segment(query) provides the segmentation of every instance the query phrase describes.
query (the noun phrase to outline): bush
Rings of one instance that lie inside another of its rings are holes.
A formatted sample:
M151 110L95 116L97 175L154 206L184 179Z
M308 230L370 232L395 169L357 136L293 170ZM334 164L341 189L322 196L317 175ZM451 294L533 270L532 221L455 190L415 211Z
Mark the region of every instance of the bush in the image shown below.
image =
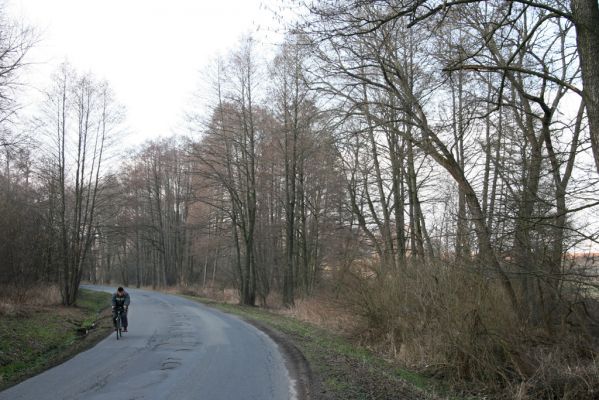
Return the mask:
M572 399L594 398L599 389L599 376L594 358L597 350L594 340L580 328L557 329L550 332L544 327L523 322L513 310L499 283L473 269L444 265L412 265L401 271L383 274L374 265L362 264L344 278L345 298L349 305L363 319L362 340L393 356L405 365L422 370L452 383L456 389L471 391L474 386L497 397L528 399L533 398Z
M22 312L23 308L34 306L41 307L61 304L60 289L55 285L33 285L29 286L17 285L7 285L0 286L0 315L14 315Z

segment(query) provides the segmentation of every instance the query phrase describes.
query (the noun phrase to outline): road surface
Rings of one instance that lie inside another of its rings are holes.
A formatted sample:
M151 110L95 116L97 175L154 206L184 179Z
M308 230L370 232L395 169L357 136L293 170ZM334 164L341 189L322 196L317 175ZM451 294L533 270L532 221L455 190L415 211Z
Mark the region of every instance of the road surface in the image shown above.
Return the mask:
M0 393L0 400L35 399L81 399L92 400L147 399L164 400L168 399L237 400L295 400L294 381L289 377L284 360L275 343L264 333L237 318L176 296L141 290L129 290L131 301L129 313L129 333L125 333L122 340L117 341L114 334L103 340L99 344L64 363ZM96 287L89 288L111 291L115 288Z

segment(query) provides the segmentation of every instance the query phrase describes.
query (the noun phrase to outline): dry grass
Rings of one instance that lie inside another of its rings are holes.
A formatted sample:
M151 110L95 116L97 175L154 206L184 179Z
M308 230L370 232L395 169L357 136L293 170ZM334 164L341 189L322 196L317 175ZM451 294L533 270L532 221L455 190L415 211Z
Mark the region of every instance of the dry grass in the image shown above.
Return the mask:
M587 400L597 399L598 395L599 368L594 359L573 358L567 348L559 348L552 352L547 352L540 357L538 366L532 376L525 380L511 385L506 388L505 397L517 400L550 399Z
M237 290L228 288L223 289L210 287L203 288L201 285L189 285L185 286L174 286L162 289L162 292L187 295L208 298L220 302L231 304L239 304L239 295Z
M288 308L282 307L282 297L279 292L272 291L261 306L272 312L291 317L301 321L310 323L315 326L346 335L353 333L358 326L357 321L351 310L343 303L322 291L311 296L296 299L294 307ZM234 289L224 289L189 285L166 288L162 290L168 293L181 294L208 298L222 303L239 304L239 292Z
M283 315L292 317L301 321L310 323L313 325L347 336L353 334L358 326L358 322L347 307L322 293L310 297L302 298L295 301L295 306L290 308L280 308L275 311Z
M0 315L18 315L33 307L45 307L57 305L61 303L61 297L59 289L56 285L37 285L29 287L25 287L12 285L2 285L0 288Z
M579 330L567 329L550 333L542 327L529 325L518 318L499 283L472 270L454 267L422 265L396 274L381 275L375 270L370 279L364 279L365 265L355 274L347 275L345 297L357 316L361 317L363 325L360 329L362 341L393 357L402 364L450 382L457 389L467 391L481 391L495 398L523 399L595 399L599 393L599 374L595 360L597 347L593 340Z

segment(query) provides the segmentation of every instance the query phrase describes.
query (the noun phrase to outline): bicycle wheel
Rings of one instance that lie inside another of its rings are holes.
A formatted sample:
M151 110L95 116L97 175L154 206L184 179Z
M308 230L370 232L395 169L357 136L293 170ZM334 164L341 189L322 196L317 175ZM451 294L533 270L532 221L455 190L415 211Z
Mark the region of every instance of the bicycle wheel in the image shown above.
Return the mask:
M117 313L116 322L116 335L118 341L121 335L121 317L120 313Z

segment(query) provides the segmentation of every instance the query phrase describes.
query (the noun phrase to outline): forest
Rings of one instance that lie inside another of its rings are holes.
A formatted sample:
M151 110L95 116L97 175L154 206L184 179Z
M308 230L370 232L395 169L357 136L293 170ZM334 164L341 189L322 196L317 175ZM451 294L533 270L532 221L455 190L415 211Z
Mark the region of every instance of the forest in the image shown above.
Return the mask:
M240 39L237 47L208 66L198 104L185 109L190 135L159 138L124 152L119 145L125 116L108 84L65 63L54 74L34 115L21 116L16 88L26 82L26 54L37 38L3 17L0 28L0 285L22 288L56 285L66 306L75 304L81 282L160 289L174 287L214 297L232 289L240 305L292 308L305 298L334 303L354 314L365 340L399 362L465 387L473 384L504 398L593 399L599 388L599 285L597 264L599 232L599 9L597 0L490 0L411 1L323 0L291 3L297 14L276 51L268 57L250 34Z

